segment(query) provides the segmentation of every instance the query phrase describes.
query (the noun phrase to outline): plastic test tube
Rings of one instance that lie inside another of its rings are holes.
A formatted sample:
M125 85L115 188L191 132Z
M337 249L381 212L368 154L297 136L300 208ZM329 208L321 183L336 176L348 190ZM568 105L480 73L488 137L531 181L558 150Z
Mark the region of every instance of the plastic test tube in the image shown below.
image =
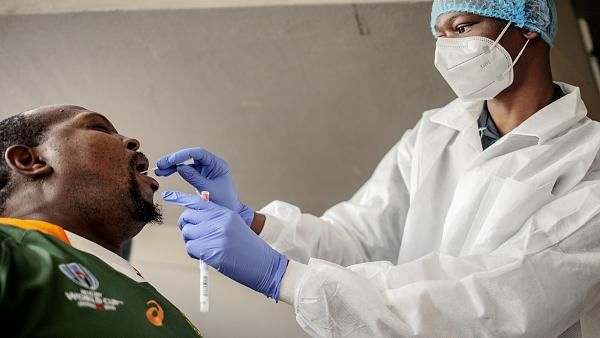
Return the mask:
M200 311L204 313L209 312L209 307L208 270L208 265L201 260L199 260L200 276ZM196 190L197 194L202 198L209 201L209 192L205 191L199 192ZM142 174L146 174L150 172L155 173L153 172L159 168L155 167L140 173ZM178 165L193 164L193 159L184 162Z
M209 285L208 278L208 265L204 261L200 260L199 262L200 272L200 311L204 313L209 312L209 292L208 283ZM209 191L203 191L198 193L200 197L206 200L209 200Z

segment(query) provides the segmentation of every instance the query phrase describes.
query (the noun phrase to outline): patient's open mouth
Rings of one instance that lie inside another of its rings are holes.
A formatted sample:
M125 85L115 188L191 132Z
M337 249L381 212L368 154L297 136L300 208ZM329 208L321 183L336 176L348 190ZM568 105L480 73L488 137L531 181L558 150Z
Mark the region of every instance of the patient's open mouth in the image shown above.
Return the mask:
M137 174L148 177L143 180L148 182L153 191L157 191L159 189L159 185L157 181L152 178L147 176L149 166L149 162L146 156L142 153L138 152L134 156L132 160L132 164Z
M141 163L137 164L135 168L138 173L143 175L147 175L148 169L149 166L147 162L145 163Z

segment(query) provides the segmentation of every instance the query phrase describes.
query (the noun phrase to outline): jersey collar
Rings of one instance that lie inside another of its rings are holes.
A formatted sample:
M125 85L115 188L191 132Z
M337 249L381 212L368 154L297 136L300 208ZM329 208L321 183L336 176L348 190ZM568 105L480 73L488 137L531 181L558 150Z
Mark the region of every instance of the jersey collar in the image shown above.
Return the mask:
M68 245L72 246L70 241L66 234L65 230L61 227L47 222L36 220L25 220L10 218L0 218L0 223L5 224L24 229L29 230L36 230L46 234L48 234L62 241Z
M143 276L126 260L120 256L96 243L74 233L67 231L65 231L73 247L79 250L93 255L112 267L112 268L125 275L137 282L143 282L144 280Z
M0 224L5 224L28 230L36 230L46 234L50 235L79 250L95 256L119 272L127 276L137 282L143 282L144 278L129 262L113 252L83 237L68 231L57 225L42 221L36 220L25 220L10 218L0 218Z

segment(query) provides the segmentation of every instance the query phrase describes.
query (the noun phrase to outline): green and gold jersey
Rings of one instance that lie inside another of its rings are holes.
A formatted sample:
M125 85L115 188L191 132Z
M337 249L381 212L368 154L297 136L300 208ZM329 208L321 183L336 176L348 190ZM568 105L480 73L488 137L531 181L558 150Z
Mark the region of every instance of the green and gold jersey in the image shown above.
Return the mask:
M0 219L0 320L4 336L10 337L201 337L198 331L181 312L140 276L137 281L116 270L104 261L93 255L74 248L62 228L45 222L8 219Z

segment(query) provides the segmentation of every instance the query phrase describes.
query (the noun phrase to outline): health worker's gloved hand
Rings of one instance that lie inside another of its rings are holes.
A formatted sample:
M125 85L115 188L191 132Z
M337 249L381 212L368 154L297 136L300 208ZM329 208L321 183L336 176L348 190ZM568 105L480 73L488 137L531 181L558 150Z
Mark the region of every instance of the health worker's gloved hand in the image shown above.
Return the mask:
M155 174L159 176L168 176L176 172L185 180L199 191L209 191L211 201L234 211L239 214L247 225L250 226L254 217L254 210L240 202L230 172L228 164L220 158L206 150L201 148L190 148L180 150L171 154L164 156L158 160ZM194 163L190 165L178 165L190 159L194 159Z
M180 216L177 223L181 230L187 251L190 256L203 261L228 277L254 290L278 301L280 284L288 263L288 258L274 249L254 233L234 211L203 199L199 196L177 192L167 191L162 194L163 201L188 208Z

